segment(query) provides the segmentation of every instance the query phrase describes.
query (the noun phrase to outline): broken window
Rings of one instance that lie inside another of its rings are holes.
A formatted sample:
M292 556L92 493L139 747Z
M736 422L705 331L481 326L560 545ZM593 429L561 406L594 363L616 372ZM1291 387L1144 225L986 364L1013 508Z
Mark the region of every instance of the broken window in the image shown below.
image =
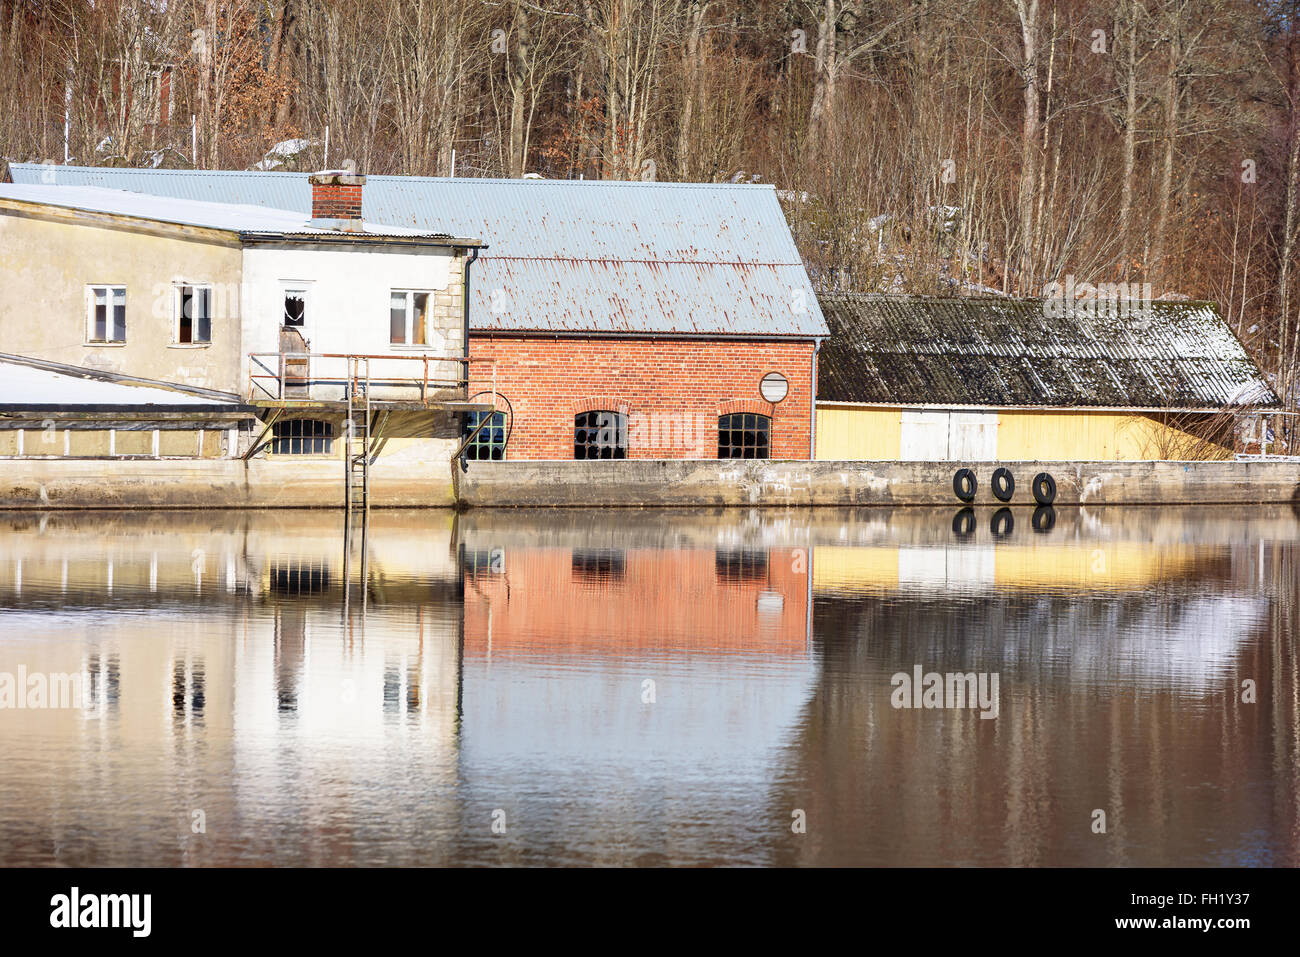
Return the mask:
M88 340L93 343L118 343L125 342L126 330L126 289L122 286L91 286L89 298Z
M428 343L427 330L427 315L430 293L424 292L395 290L390 295L390 343L396 345L424 345Z
M464 451L467 460L504 460L506 448L506 414L502 411L495 412L470 412L466 415L462 434L465 439L474 434L473 440L466 447ZM491 420L474 435L475 430L490 415Z
M286 289L284 293L284 312L283 323L285 327L296 328L302 328L305 324L306 289Z
M180 285L177 292L177 323L176 342L183 344L206 344L211 342L212 289L208 286Z
M737 413L719 416L718 458L766 459L770 457L770 436L771 420L769 416L750 413Z
M625 414L604 410L582 412L575 416L574 445L574 459L627 459L627 418Z

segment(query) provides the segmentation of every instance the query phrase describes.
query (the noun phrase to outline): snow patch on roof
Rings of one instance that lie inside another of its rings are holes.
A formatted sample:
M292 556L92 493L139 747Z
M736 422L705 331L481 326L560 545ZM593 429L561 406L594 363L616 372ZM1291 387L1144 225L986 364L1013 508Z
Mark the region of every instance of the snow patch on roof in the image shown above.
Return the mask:
M108 381L28 366L0 358L0 408L19 406L48 405L57 406L106 405L119 407L180 406L210 407L219 404L235 406L235 402L223 403L213 398L160 388Z
M358 231L346 231L315 226L301 212L257 206L174 198L101 187L21 184L0 184L0 198L77 210L130 217L158 222L236 232L242 234L335 235L348 236L434 237L444 235L410 227L365 224Z

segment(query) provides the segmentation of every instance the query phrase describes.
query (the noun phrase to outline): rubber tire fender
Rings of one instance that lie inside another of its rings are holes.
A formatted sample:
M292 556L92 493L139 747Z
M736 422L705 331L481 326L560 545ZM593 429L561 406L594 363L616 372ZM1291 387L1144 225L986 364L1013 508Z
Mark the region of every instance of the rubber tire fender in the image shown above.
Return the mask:
M994 471L992 478L992 492L999 501L1010 502L1013 496L1015 488L1014 477L1008 468L1000 467Z
M1040 472L1034 477L1032 485L1033 496L1037 504L1046 506L1053 504L1057 493L1056 483L1051 475L1045 472Z
M963 467L954 474L953 481L953 491L957 498L964 502L972 502L975 498L977 487L977 482L975 474L970 468Z

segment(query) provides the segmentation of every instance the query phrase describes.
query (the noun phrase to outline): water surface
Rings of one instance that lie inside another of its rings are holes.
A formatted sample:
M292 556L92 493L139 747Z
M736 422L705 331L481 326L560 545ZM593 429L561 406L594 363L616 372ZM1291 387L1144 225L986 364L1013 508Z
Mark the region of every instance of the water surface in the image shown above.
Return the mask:
M0 513L0 673L82 675L83 708L0 708L0 865L457 865L461 864L1026 865L1296 865L1300 860L1300 704L1296 628L1300 520L1290 508L1129 508L957 513L955 509L379 512L345 556L342 516L326 512ZM926 672L997 675L997 717L973 708L895 708L893 675Z

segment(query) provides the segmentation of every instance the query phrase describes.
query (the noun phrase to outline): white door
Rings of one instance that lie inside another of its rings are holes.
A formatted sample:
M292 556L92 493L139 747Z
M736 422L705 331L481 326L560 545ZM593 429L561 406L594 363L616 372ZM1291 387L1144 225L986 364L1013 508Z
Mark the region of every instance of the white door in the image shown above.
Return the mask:
M901 421L900 448L900 459L904 461L942 461L948 459L950 416L948 412L903 410Z
M952 412L950 416L948 451L950 460L963 462L994 461L997 457L997 435L998 413Z

